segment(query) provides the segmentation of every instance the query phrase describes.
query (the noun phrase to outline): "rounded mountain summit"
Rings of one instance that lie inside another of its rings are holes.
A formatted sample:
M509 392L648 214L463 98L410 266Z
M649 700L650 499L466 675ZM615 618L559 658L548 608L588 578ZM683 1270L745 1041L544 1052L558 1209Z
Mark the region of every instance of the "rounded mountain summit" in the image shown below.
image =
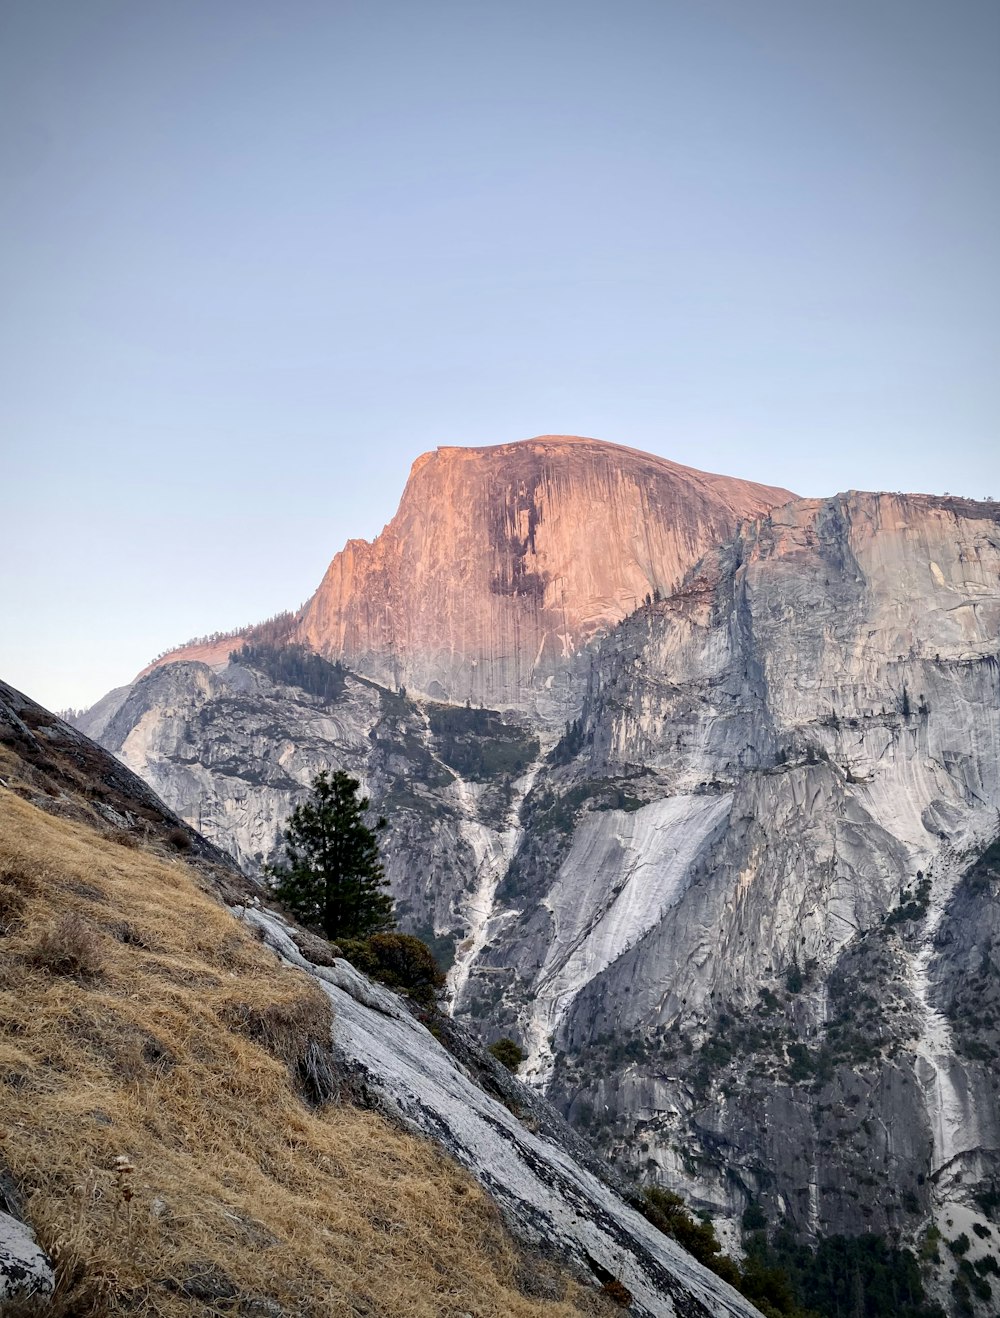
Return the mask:
M732 536L739 520L758 517L795 496L787 490L699 471L632 449L581 436L548 436L483 448L441 447L415 460L396 515L373 541L350 540L333 559L319 588L297 617L290 638L389 687L403 686L436 699L518 707L559 718L565 691L588 641L634 610L647 595L668 594L705 552ZM226 657L183 646L158 662L195 658L219 662Z

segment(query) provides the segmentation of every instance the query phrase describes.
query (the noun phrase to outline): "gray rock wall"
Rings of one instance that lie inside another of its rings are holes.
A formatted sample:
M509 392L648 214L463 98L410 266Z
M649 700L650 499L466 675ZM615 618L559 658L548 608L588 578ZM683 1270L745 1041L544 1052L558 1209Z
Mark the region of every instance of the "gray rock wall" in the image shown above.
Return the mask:
M929 1222L982 1211L974 1198L984 1184L1000 1205L996 1076L1000 1045L1000 1007L995 1000L998 883L963 878L1000 827L1000 531L996 506L927 496L853 495L797 501L750 525L692 569L679 591L632 614L593 651L579 726L553 752L551 737L502 771L467 756L474 720L456 743L433 731L434 710L349 675L343 698L329 706L242 665L176 664L156 670L94 711L95 731L184 815L250 865L273 854L280 822L320 766L354 771L392 821L386 861L408 927L456 946L455 1009L488 1039L510 1032L529 1048L526 1075L630 1171L680 1189L717 1214L732 1238L749 1202L809 1234L870 1229L913 1241Z

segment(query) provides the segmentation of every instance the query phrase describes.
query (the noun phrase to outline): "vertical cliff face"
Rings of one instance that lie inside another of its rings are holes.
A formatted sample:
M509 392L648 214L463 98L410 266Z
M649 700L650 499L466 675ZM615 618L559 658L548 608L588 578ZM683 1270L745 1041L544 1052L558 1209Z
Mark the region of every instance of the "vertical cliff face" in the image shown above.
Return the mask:
M754 516L791 497L786 491L701 473L637 451L577 437L552 436L484 449L442 448L417 459L396 515L375 542L351 541L333 561L319 589L303 610L298 637L322 654L339 659L388 686L404 685L434 698L559 711L562 686L584 644L634 609L647 594L667 593L702 554L732 533L739 519Z
M805 1233L855 1231L861 1202L866 1227L912 1237L935 1210L942 1221L981 1212L973 1193L1000 1181L996 1021L958 1026L969 1004L962 977L978 975L977 1001L993 1003L997 885L988 870L971 883L969 869L997 831L1000 805L1000 521L996 507L946 499L851 494L827 501L796 501L760 521L702 563L677 594L632 616L604 642L595 661L583 722L540 774L523 808L524 834L498 898L497 935L468 972L460 1009L524 1040L535 1076L577 1119L599 1121L607 1147L641 1170L680 1185L735 1221L752 1199Z

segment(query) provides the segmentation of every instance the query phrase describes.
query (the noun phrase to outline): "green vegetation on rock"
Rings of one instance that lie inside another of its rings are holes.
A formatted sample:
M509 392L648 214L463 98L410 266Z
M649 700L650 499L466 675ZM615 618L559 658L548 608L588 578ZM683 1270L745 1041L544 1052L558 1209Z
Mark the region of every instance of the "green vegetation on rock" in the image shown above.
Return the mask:
M345 670L339 662L332 663L301 645L295 644L282 645L259 642L254 644L245 644L241 649L230 654L230 661L254 669L268 676L273 682L297 687L329 704L339 699L343 693L345 685Z
M710 1221L693 1217L679 1195L659 1187L646 1187L634 1204L653 1225L676 1241L696 1259L751 1300L766 1318L817 1318L822 1311L812 1312L800 1304L789 1278L778 1263L749 1253L742 1267L723 1254L721 1245Z
M917 1260L910 1250L893 1246L882 1235L834 1236L821 1239L815 1247L798 1243L790 1232L781 1228L769 1239L763 1231L753 1233L745 1239L746 1269L780 1270L787 1278L792 1292L800 1304L825 1318L945 1318L939 1307L927 1301Z
M444 704L432 704L427 707L428 721L440 759L463 777L475 781L488 781L502 776L516 777L523 773L538 756L541 746L536 735L518 721L511 721L496 711Z
M416 1002L427 1007L433 1006L445 982L445 975L436 962L431 950L423 941L412 935L392 932L376 934L364 940L340 939L338 946L344 957L359 970L389 987L402 992Z
M528 1054L512 1039L505 1036L489 1046L488 1051L504 1066L514 1074Z

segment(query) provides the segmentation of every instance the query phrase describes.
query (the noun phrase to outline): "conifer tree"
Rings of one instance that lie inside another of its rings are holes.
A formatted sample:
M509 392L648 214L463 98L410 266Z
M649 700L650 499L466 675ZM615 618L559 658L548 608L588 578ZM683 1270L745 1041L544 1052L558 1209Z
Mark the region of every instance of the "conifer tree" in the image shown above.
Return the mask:
M370 827L363 819L370 806L369 798L358 798L360 782L341 770L320 772L314 780L310 797L294 809L285 825L286 861L269 868L275 894L302 923L321 927L330 940L360 938L394 927L393 904L379 854L377 833L388 823L382 816Z

